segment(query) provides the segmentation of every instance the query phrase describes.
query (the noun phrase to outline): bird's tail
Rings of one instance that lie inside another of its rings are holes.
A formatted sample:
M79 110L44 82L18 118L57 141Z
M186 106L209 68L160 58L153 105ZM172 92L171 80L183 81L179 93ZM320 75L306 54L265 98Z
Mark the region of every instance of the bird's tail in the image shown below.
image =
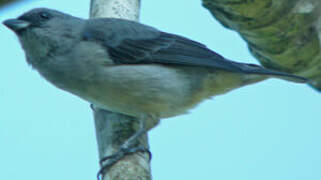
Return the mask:
M217 70L210 74L207 79L208 85L207 85L211 90L211 96L225 93L230 91L241 87L259 82L272 77L276 78L280 78L289 81L299 83L307 83L308 79L299 76L286 73L267 69L257 65L233 62L235 65L235 71L232 72L224 70Z
M274 70L267 69L257 65L253 64L246 64L240 63L240 67L241 67L243 73L252 74L262 75L266 75L269 77L273 77L282 79L293 82L300 83L307 83L309 80L306 78L299 76L286 73Z

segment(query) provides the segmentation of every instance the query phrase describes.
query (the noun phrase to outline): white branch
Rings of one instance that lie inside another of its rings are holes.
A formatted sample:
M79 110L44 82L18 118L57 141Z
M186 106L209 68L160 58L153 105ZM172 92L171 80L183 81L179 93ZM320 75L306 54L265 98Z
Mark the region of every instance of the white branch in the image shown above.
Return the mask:
M119 150L119 148L125 140L129 138L138 128L137 121L135 118L103 110L93 106L92 107L94 114L99 155L100 159L107 156L111 155ZM103 174L103 180L151 180L151 173L149 161L149 157L147 153L136 153L127 156L113 165L108 171ZM140 0L91 0L90 18L107 17L121 18L138 21L139 18ZM148 148L148 142L147 135L143 135L140 140L140 146L144 146Z
M90 16L91 18L104 17L110 17L126 19L137 21L139 20L140 1L138 0L92 0L91 3L91 7Z

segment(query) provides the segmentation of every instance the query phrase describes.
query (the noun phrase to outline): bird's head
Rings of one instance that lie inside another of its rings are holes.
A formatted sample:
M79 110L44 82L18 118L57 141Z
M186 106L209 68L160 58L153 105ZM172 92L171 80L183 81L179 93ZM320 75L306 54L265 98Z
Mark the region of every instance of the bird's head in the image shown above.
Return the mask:
M76 36L75 32L79 31L79 27L82 21L81 19L62 13L58 11L45 8L36 8L25 13L15 19L9 19L4 21L3 24L13 31L19 38L21 44L26 54L28 62L32 64L35 63L32 61L42 61L38 59L43 59L48 56L53 55L52 53L58 53L68 48L68 43L70 47L71 45L66 41L74 41Z

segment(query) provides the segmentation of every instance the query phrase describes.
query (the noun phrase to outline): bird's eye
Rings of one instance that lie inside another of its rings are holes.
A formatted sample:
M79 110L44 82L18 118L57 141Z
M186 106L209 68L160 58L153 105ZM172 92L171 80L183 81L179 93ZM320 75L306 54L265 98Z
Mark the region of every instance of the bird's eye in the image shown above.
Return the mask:
M50 19L50 15L49 14L45 12L41 12L40 14L39 12L39 16L43 19L47 19L45 20Z

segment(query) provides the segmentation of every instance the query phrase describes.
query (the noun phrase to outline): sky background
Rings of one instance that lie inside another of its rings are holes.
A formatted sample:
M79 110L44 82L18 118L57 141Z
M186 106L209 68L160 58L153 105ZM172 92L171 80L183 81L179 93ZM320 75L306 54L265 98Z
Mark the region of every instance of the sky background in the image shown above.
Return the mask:
M320 94L305 85L292 83L280 80L272 79L264 82L242 88L214 98L203 103L186 115L163 120L160 125L149 133L151 150L153 154L152 165L153 180L176 179L193 180L197 179L232 180L321 180L321 174L321 98ZM98 168L98 153L95 136L93 117L88 103L68 93L59 90L47 82L25 62L24 54L14 33L1 24L0 29L0 142L0 180L19 180L23 179L42 180L72 179L83 180L95 179ZM238 34L222 27L201 4L200 0L170 0L154 1L142 0L141 22L165 31L182 35L206 44L210 48L230 59L243 62L258 63L249 53L247 46ZM12 5L0 10L0 21L10 18L14 18L26 11L38 7L50 7L77 16L87 18L89 9L89 1L66 0L44 1L35 0Z

